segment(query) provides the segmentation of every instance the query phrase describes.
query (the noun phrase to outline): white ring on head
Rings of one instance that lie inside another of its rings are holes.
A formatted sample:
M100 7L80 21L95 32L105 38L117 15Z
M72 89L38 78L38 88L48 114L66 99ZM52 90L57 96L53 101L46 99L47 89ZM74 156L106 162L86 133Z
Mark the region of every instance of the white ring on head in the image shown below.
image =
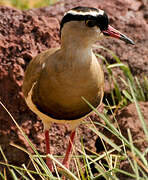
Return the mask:
M83 16L87 15L91 15L95 17L96 16L105 14L104 13L104 11L99 9L98 11L94 11L96 10L92 11L92 10L87 12L79 11L71 10L64 14L67 15L65 14L79 15L85 15Z

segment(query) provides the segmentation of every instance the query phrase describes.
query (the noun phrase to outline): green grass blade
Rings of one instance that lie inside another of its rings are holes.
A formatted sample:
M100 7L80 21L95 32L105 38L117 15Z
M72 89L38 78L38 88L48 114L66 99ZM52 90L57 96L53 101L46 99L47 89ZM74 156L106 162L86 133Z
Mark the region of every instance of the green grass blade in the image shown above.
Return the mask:
M107 143L111 146L116 150L119 152L121 152L122 151L119 146L118 146L115 144L108 138L100 132L95 130L94 128L90 127L90 129L100 137Z
M13 169L10 169L11 174L13 178L13 180L19 180L19 179L16 175Z
M137 99L141 101L145 101L146 99L144 93L144 92L140 83L137 77L135 77L136 82L138 87L137 92L138 90L138 95Z
M5 180L5 178L3 174L2 173L1 171L0 173L0 177L4 180Z
M146 96L146 100L148 101L148 79L145 75L144 78L144 88Z
M44 171L46 172L47 176L49 176L49 177L54 179L53 175L52 174L48 168L46 164L42 158L41 158L40 154L39 154L34 146L26 135L15 120L11 114L3 104L0 100L0 105L4 108L13 121L14 123L20 131L27 141L28 143L31 147L35 153L38 157L39 160L43 166L42 166Z
M25 164L22 165L23 167L26 171L31 180L35 180L31 174L26 167ZM25 179L28 180L29 180L24 174L23 176L23 172L21 176Z
M106 125L112 130L113 134L121 140L123 140L126 145L126 146L130 147L130 144L128 140L123 136L122 136L120 132L118 132L118 131L112 124L106 116L98 112L87 100L83 97L82 98L96 113L101 119L105 121ZM134 150L136 154L140 157L143 162L146 167L147 165L147 161L143 156L141 152L135 147L134 146Z
M54 155L48 154L48 157L51 159L64 170L65 170L65 171L69 176L69 178L73 178L73 180L78 180L78 178L68 169L61 163L58 161L57 162L57 158L56 160L53 156Z
M31 180L29 178L25 176L23 172L18 170L19 169L15 169L15 170L19 175L20 173L21 178L23 178L25 180Z
M90 162L89 164L86 153L84 147L83 141L81 140L82 147L83 155L83 159L85 168L86 176L87 174L87 179L90 180L90 176L89 174L90 172L91 176L93 176L91 173Z
M130 177L136 179L136 178L135 174L130 173L126 171L116 168L112 169L116 172L121 173Z
M142 125L144 131L146 136L146 140L148 141L148 131L147 124L145 122L144 118L140 109L140 107L134 93L134 91L131 83L130 80L128 80L131 92L131 93L133 97L137 112Z
M127 90L123 90L122 92L125 97L131 102L133 102L133 100L131 96L128 92Z
M131 82L133 87L136 89L133 76L132 75L129 68L124 64L120 61L120 59L116 56L114 52L102 46L98 46L96 47L102 49L106 51L113 56L113 57L119 65L118 65L123 71L125 76L129 79L130 79Z
M131 151L134 156L135 156L134 148L133 143L132 137L130 131L130 129L127 129L129 140L131 146L129 147L131 147ZM139 174L137 162L135 159L133 159L134 165L133 171L135 172L136 178L138 180L139 180Z
M115 180L115 179L109 172L104 170L102 167L102 166L99 165L96 161L91 158L89 158L91 157L87 155L88 154L85 154L81 151L82 154L86 155L88 159L90 160L90 164L93 163L95 164L96 170L97 168L99 173L100 171L100 173L104 178L108 180L109 179ZM105 155L106 157L106 152ZM94 179L94 178L93 177L93 179Z

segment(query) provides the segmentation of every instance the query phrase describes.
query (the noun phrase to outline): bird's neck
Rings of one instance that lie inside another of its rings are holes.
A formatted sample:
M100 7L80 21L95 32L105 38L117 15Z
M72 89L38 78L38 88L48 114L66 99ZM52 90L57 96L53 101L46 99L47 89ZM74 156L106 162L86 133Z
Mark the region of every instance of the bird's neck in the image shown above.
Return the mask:
M64 53L67 58L72 60L74 59L78 59L78 61L80 57L84 57L81 59L89 59L89 56L91 59L92 53L92 44L91 44L87 42L82 40L81 38L79 39L71 37L68 37L64 36L64 38L61 38L61 49Z
M82 49L87 48L87 49L92 47L92 43L93 44L90 38L91 37L78 36L78 35L77 33L73 33L73 35L66 34L67 30L66 32L62 32L61 37L61 46L67 48L70 46L76 46L74 47L80 48Z

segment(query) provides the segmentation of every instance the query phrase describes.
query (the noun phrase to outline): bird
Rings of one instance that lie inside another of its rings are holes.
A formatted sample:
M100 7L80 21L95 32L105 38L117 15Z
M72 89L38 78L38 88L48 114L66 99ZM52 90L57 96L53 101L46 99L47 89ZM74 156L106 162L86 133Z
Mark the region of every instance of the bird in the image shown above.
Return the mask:
M84 101L82 98L83 97L96 108L102 103L104 92L104 74L101 66L98 60L92 50L92 45L98 41L106 37L112 37L133 45L134 43L131 39L114 28L109 23L109 18L105 11L92 7L77 6L67 11L62 18L60 25L60 35L61 45L56 48L51 48L39 54L30 61L26 69L22 89L26 103L31 110L42 120L44 128L46 149L46 154L50 154L50 140L49 131L52 123L57 123L69 125L71 131L68 146L62 164L69 169L69 161L76 130L76 129L82 121L92 110ZM54 172L52 160L46 155L46 163L50 171Z

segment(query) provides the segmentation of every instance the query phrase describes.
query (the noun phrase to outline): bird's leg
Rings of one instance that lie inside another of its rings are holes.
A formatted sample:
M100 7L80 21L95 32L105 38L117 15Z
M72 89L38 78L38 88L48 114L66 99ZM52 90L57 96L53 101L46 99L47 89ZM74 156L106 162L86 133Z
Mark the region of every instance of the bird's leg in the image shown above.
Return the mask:
M70 135L69 143L67 148L65 156L63 160L63 163L62 164L67 168L69 168L69 162L68 162L70 154L71 153L72 147L74 140L75 134L75 130L72 130L72 131Z
M50 154L50 149L49 136L49 130L45 130L45 136L46 150L46 155ZM46 157L46 163L51 172L53 172L53 167L52 160L48 157Z

